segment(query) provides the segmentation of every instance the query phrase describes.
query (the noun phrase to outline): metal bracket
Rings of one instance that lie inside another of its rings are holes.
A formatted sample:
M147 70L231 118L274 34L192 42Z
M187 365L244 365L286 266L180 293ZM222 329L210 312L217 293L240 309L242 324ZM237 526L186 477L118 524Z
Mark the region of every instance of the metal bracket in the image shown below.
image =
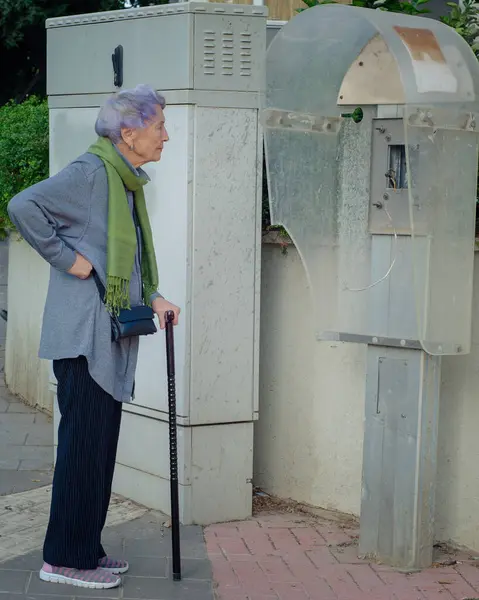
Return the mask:
M262 118L263 126L272 129L292 129L297 131L306 133L310 132L328 134L338 134L343 120L341 117L323 116L276 109L269 109L262 112Z
M376 336L372 336L360 334L355 334L340 332L323 332L317 336L317 340L322 341L331 341L346 342L369 345L378 346L413 349L418 350L423 350L419 340L393 338Z

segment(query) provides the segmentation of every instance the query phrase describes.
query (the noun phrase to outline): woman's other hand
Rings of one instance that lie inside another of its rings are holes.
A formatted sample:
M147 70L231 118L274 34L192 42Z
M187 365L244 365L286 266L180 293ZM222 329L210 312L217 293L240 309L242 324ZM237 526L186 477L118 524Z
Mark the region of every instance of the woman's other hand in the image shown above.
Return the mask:
M68 273L78 278L83 280L87 279L90 275L93 268L91 263L81 255L77 253L75 262L72 267L68 271Z
M171 310L174 314L173 324L177 326L180 312L180 308L163 298L158 297L153 300L152 304L152 308L158 317L161 329L165 329L165 313Z

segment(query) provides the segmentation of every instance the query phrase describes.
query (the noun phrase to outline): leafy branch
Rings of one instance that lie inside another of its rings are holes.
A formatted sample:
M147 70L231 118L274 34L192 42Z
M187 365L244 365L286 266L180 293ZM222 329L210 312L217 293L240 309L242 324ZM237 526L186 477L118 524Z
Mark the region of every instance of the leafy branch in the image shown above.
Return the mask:
M472 0L462 0L460 3L448 2L447 5L450 9L450 14L441 18L442 22L455 29L458 34L462 36L471 47L479 60L479 12L478 10L479 4Z
M430 11L422 5L428 4L428 0L413 0L409 1L393 0L352 0L352 5L359 7L413 15L428 14ZM296 12L301 12L315 6L337 3L337 0L303 0L303 2L307 8L298 8Z

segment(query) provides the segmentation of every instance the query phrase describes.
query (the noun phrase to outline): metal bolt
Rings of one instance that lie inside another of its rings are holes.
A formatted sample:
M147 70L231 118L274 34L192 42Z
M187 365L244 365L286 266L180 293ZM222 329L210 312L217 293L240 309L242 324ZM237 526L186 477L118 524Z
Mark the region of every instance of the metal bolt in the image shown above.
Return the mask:
M384 193L383 195L383 199L386 200L390 199L389 198L389 194L388 193Z

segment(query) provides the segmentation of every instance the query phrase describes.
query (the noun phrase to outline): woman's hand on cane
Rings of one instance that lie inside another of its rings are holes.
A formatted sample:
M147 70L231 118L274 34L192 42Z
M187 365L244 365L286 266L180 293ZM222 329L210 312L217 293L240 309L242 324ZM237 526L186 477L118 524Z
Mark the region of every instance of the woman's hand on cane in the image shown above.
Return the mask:
M169 311L173 312L175 317L173 321L173 325L177 325L179 320L180 308L163 298L158 297L154 300L152 304L152 308L155 313L158 317L160 325L160 329L165 329L165 313Z

